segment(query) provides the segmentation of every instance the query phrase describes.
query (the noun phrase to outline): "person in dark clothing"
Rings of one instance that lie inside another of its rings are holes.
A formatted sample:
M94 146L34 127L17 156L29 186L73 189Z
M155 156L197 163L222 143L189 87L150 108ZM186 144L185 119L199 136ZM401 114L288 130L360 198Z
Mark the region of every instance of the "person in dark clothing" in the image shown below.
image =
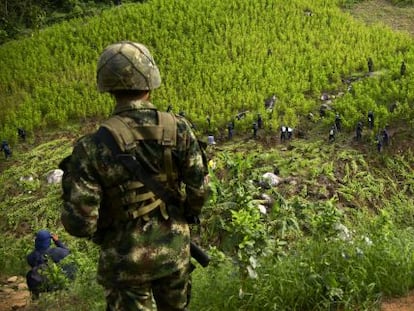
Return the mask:
M370 73L374 71L374 66L373 61L371 57L369 57L367 62L368 68L368 72Z
M18 135L24 142L26 139L26 131L22 128L18 128Z
M230 122L227 127L228 133L228 139L231 140L233 136L233 126L232 122Z
M362 122L358 122L356 129L356 140L359 141L362 139Z
M328 105L326 104L322 104L320 107L319 112L320 118L324 118L326 116L326 112L328 109Z
M330 130L329 133L329 142L333 142L335 139L335 126L333 125Z
M374 115L372 111L369 111L368 114L368 124L370 129L373 129L374 127Z
M403 76L405 75L406 71L406 66L404 61L402 61L400 69L400 75Z
M287 128L285 126L281 126L280 133L280 138L281 142L284 142L287 138Z
M376 139L377 151L380 152L382 151L383 142L381 136L379 135L377 135Z
M293 134L293 128L289 127L287 127L287 139L290 140L292 138Z
M388 146L389 144L389 136L387 128L384 128L381 133L383 144L384 146Z
M59 240L57 235L53 234L46 230L41 230L36 234L35 243L35 249L27 256L27 260L28 264L32 267L37 266L40 264L44 263L43 255L46 254L56 263L57 263L67 256L71 251ZM56 247L50 247L52 239Z
M211 125L211 119L209 115L208 115L206 119L207 119L208 128L210 129Z
M262 129L263 127L263 122L261 114L258 114L257 117L257 124L259 129Z
M169 104L166 111L168 112L172 112L173 107L172 107L171 103L170 106Z
M253 128L253 138L256 139L257 137L258 126L257 123L253 123L252 130Z
M39 293L58 289L43 276L39 270L45 269L48 264L48 260L51 259L54 263L58 263L70 254L70 250L61 242L56 234L52 234L47 230L41 230L37 232L35 240L35 248L27 257L27 262L32 269L26 274L26 279L28 287L34 298L38 297ZM62 267L62 272L70 279L74 279L76 271L74 264L67 264ZM53 240L55 247L51 247L51 240Z
M335 119L335 123L336 131L340 132L341 130L341 118L339 114L336 114Z
M0 151L3 151L5 155L5 157L7 160L10 156L11 158L12 153L9 144L8 146L8 142L5 140L3 140L1 146Z

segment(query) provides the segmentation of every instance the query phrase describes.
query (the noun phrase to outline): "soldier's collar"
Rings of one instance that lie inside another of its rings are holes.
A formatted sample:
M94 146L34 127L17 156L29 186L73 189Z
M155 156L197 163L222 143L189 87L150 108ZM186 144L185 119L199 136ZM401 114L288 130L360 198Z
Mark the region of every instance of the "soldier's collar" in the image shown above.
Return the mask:
M156 109L156 107L148 101L144 100L127 100L123 101L118 101L114 111L113 114L118 114L122 112L130 110L143 109Z

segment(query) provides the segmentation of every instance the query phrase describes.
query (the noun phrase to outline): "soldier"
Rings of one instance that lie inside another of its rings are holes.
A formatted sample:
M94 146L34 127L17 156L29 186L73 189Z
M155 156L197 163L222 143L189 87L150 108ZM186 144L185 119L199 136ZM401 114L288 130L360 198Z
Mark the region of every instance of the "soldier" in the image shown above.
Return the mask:
M5 155L5 157L7 160L10 156L11 158L12 153L9 145L7 141L5 140L3 140L0 148L0 151L3 151Z
M171 106L173 105L169 104L166 111L168 112L172 112L173 107Z
M207 196L207 162L204 148L195 135L188 120L181 116L159 111L150 101L151 91L162 85L159 70L146 46L139 43L124 41L109 45L99 57L97 69L97 82L99 91L108 92L114 97L116 104L113 114L97 131L80 138L75 144L71 155L59 164L65 172L62 179L63 205L61 220L65 229L72 235L91 239L100 246L100 257L98 267L98 282L105 288L107 310L152 310L152 296L157 306L157 310L187 310L190 294L190 236L189 223L196 223Z
M374 127L374 115L372 111L369 111L368 114L368 124L370 130L371 128L371 131Z

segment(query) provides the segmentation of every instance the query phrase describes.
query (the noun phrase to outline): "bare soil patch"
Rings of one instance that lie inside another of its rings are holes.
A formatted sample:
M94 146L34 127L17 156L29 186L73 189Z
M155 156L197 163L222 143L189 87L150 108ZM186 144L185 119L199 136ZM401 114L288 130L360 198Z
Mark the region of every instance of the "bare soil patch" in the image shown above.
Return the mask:
M390 27L396 31L407 32L413 36L414 36L414 7L410 6L406 7L399 7L392 5L389 1L383 0L372 0L370 1L364 1L353 7L350 12L355 18L362 20L368 24L374 24L381 23Z
M381 306L381 311L414 311L414 291L411 291L407 296L399 298L394 298L383 302Z

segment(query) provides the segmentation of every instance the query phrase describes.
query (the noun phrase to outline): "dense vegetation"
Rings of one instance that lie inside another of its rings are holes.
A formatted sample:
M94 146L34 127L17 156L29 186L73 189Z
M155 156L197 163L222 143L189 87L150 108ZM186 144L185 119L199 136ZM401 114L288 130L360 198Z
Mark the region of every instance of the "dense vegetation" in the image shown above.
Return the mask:
M0 47L0 54L3 64L0 74L0 109L4 112L0 117L0 135L12 141L16 139L16 127L24 127L29 131L50 126L60 127L70 120L106 115L111 111L112 99L97 93L95 85L95 69L97 57L104 47L115 41L128 39L146 43L153 51L162 73L163 87L154 93L153 99L160 109L172 104L176 112L182 110L201 128L206 128L206 115L211 114L213 132L219 133L238 111L252 111L243 121L241 128L247 130L258 112L269 116L268 125L275 129L283 123L293 127L300 126L300 119L311 112L316 114L320 105L320 96L325 91L339 96L333 104L334 109L343 116L345 128L352 129L371 110L377 113L380 127L397 120L406 120L412 128L413 110L413 70L408 70L404 76L399 75L403 59L409 69L414 63L411 37L402 33L396 34L384 27L377 26L368 28L340 11L335 1L292 0L288 5L276 1L260 0L253 5L242 1L169 1L155 0L139 4L130 4L104 11L99 16L65 22L38 32L30 38L6 43ZM272 115L267 113L263 103L273 93L278 99ZM373 59L375 72L366 77L368 56ZM389 107L399 107L391 113ZM350 87L349 81L355 81Z
M56 232L69 246L80 270L76 282L66 291L42 296L34 310L104 310L103 290L94 281L98 249L91 242L69 236L59 223L61 185L47 184L46 177L71 150L73 140L95 125L86 122L90 117L99 118L111 113L112 101L108 96L97 94L95 86L95 62L101 50L114 41L128 39L146 43L153 51L162 73L163 87L154 92L154 102L163 109L172 104L175 112L184 111L197 126L200 134L207 131L206 115L212 116L212 131L219 134L238 111L250 110L246 118L236 122L236 139L209 149L212 194L203 212L201 226L192 228L194 237L212 256L211 265L206 269L199 267L194 272L193 310L376 310L384 297L403 294L413 287L414 245L412 237L414 221L414 154L403 143L405 138L412 142L412 136L401 137L382 153L375 152L370 141L385 124L413 129L414 73L413 39L406 34L393 32L382 26L366 27L343 12L336 6L350 1L295 0L284 3L270 0L244 1L173 1L156 0L143 3L129 4L102 11L99 16L68 21L37 32L32 37L6 43L0 47L0 56L4 64L0 73L0 132L3 137L15 142L15 151L11 160L1 163L0 188L0 275L23 274L27 271L25 256L32 247L34 232L41 228L48 228ZM379 120L376 128L364 132L365 141L356 144L349 132L359 120L365 121L368 109L374 111ZM275 128L282 124L287 124L304 130L305 136L280 145ZM341 114L345 128L334 143L327 143L326 128L331 125L335 111ZM320 95L325 92L336 96L330 104L332 109L325 118L306 119L309 112L319 115ZM245 134L257 112L269 116L256 141ZM279 169L283 182L277 187L264 187L262 174L275 168ZM272 116L264 109L264 99L276 93L278 100ZM32 131L25 143L16 139L18 125ZM374 72L367 76L367 57L374 59ZM266 203L263 193L274 199L263 214L260 210ZM400 67L402 59L407 64L407 72L401 76ZM42 136L40 145L34 134L40 127ZM69 125L72 120L81 121L80 126ZM58 282L66 282L57 275L51 275Z
M18 0L20 1L4 0L0 9L0 44L31 33L42 28L67 20L78 17L95 15L101 10L111 5L116 3L116 0L87 0L39 0L35 1L29 0ZM139 0L135 1L127 0L123 2L140 2Z
M393 155L373 153L369 155L343 147L348 139L344 134L337 143L329 144L318 139L297 140L271 148L265 147L258 141L236 138L233 142L208 150L214 165L210 167L212 194L204 210L201 227L193 227L194 238L209 251L213 259L208 269L198 267L194 273L194 288L191 306L194 310L324 310L376 310L383 297L403 294L413 287L414 247L412 238L414 219L414 183L414 154ZM59 234L72 250L72 258L80 267L79 277L69 290L42 296L35 310L103 310L104 301L102 289L95 282L97 248L91 242L69 236L62 228L59 220L60 202L60 186L46 183L46 176L71 149L72 138L80 134L79 129L68 128L61 138L49 138L48 142L16 155L10 168L3 171L1 178L0 228L2 243L0 249L1 274L24 274L27 268L24 257L32 247L33 233L40 228L50 228ZM284 181L277 187L267 189L258 186L264 172L272 171L277 166ZM257 207L266 203L262 196L263 192L275 200L263 215ZM21 148L31 147L29 143L24 143Z

